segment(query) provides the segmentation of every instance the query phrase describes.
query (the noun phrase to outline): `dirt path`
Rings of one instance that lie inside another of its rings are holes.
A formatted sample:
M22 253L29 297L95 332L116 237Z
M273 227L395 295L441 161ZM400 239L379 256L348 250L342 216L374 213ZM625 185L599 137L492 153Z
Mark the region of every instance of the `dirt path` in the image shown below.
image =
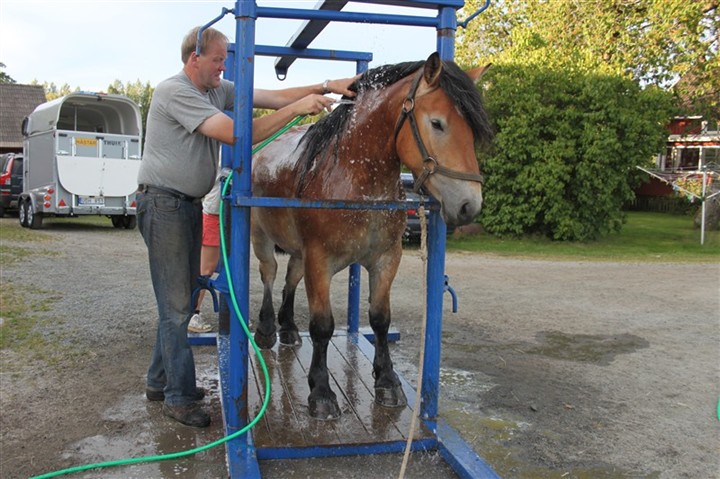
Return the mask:
M448 254L446 270L459 299L459 312L452 315L450 297L446 297L443 340L441 413L503 478L720 478L720 424L716 415L720 380L720 268L718 264L647 264L532 261L466 254ZM144 248L138 232L57 220L34 234L50 237L45 241L1 246L26 248L29 252L17 261L2 260L2 284L15 287L32 307L39 334L46 344L24 351L1 350L0 399L2 441L0 477L22 478L80 464L159 453L206 444L220 437L220 415L216 393L211 395L214 424L209 430L198 431L175 426L163 418L158 405L143 400L143 378L154 336L155 308ZM420 330L421 264L416 251L407 250L393 290L393 323L402 337L393 347L395 362L408 379L414 382ZM380 460L375 467L365 459L274 462L263 465L263 473L270 478L331 477L396 478L401 459ZM223 447L183 460L81 473L70 477L226 478ZM213 347L196 348L199 378L212 391L217 391L217 372ZM405 477L452 477L434 456L418 458ZM334 282L337 321L345 315L345 274ZM307 326L307 311L301 290L297 309L300 325ZM251 306L259 303L260 288L256 277L251 289ZM16 219L0 219L0 228L15 227Z

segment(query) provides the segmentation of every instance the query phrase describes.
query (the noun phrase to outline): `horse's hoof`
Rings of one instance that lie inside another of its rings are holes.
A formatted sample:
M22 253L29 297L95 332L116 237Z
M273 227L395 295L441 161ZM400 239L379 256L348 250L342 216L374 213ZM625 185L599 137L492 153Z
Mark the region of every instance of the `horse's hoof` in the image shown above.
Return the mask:
M312 418L320 420L334 420L339 418L341 414L339 406L335 399L320 398L320 399L309 398L309 413Z
M275 344L277 340L277 336L275 331L268 335L264 334L259 329L255 331L254 338L255 342L260 349L271 349Z
M394 408L401 407L405 407L407 404L407 399L401 386L399 384L389 388L375 387L375 402L381 406Z
M302 345L302 340L297 330L289 330L285 331L281 330L279 333L280 344L284 346L294 347L298 347Z

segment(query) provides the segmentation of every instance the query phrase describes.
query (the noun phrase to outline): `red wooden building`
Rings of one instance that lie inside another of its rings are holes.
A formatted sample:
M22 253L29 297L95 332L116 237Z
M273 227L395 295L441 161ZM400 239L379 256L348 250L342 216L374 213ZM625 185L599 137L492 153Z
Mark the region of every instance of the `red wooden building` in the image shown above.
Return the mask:
M668 128L670 133L664 151L657 155L655 169L657 174L670 177L691 175L694 171L700 173L706 168L716 170L720 169L720 122L712 124L699 116L674 117ZM674 191L672 185L655 177L650 177L649 181L636 189L638 203L646 203L648 198L670 196Z

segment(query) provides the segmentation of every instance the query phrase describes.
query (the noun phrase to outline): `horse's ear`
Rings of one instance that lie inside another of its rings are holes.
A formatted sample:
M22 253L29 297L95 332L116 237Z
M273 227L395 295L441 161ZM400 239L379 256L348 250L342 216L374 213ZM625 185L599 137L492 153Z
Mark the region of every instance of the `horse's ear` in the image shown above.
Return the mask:
M476 84L485 73L489 70L493 63L490 63L485 66L466 71L466 74L470 77L472 81Z
M438 52L433 52L428 58L425 63L423 76L425 81L430 88L434 88L438 86L440 77L442 70L442 63L439 56Z

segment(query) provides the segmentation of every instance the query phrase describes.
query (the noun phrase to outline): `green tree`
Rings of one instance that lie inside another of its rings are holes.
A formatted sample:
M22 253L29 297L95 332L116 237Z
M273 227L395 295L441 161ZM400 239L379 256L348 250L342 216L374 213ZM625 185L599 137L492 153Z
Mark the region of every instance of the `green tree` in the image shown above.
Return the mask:
M590 240L620 229L623 218L622 207L632 200L636 165L647 165L666 139L665 123L672 113L671 95L655 87L641 89L634 81L616 76L541 69L534 66L494 66L484 78L487 107L497 133L493 149L484 155L482 169L486 176L484 209L480 219L487 232L499 235L541 234L557 240Z
M120 94L126 96L135 102L140 107L142 122L142 131L145 132L146 130L147 119L150 103L154 89L149 82L141 82L139 79L134 82L129 82L125 84L117 79L113 83L108 86L107 91L112 94Z
M718 58L720 19L717 0L582 0L493 0L490 8L472 21L466 29L458 31L457 62L468 65L486 62L519 64L575 72L623 75L640 83L669 87L677 84L676 92L687 107L720 119L720 64ZM485 0L467 0L464 11L473 13Z
M6 84L7 83L13 84L17 82L5 72L0 72L0 83ZM5 69L6 67L5 63L0 62L0 69Z
M42 82L44 83L40 84L37 80L34 80L30 83L33 85L42 85L45 93L46 100L50 101L55 99L69 94L75 92L80 91L79 86L73 89L70 85L66 83L59 87L54 83Z

